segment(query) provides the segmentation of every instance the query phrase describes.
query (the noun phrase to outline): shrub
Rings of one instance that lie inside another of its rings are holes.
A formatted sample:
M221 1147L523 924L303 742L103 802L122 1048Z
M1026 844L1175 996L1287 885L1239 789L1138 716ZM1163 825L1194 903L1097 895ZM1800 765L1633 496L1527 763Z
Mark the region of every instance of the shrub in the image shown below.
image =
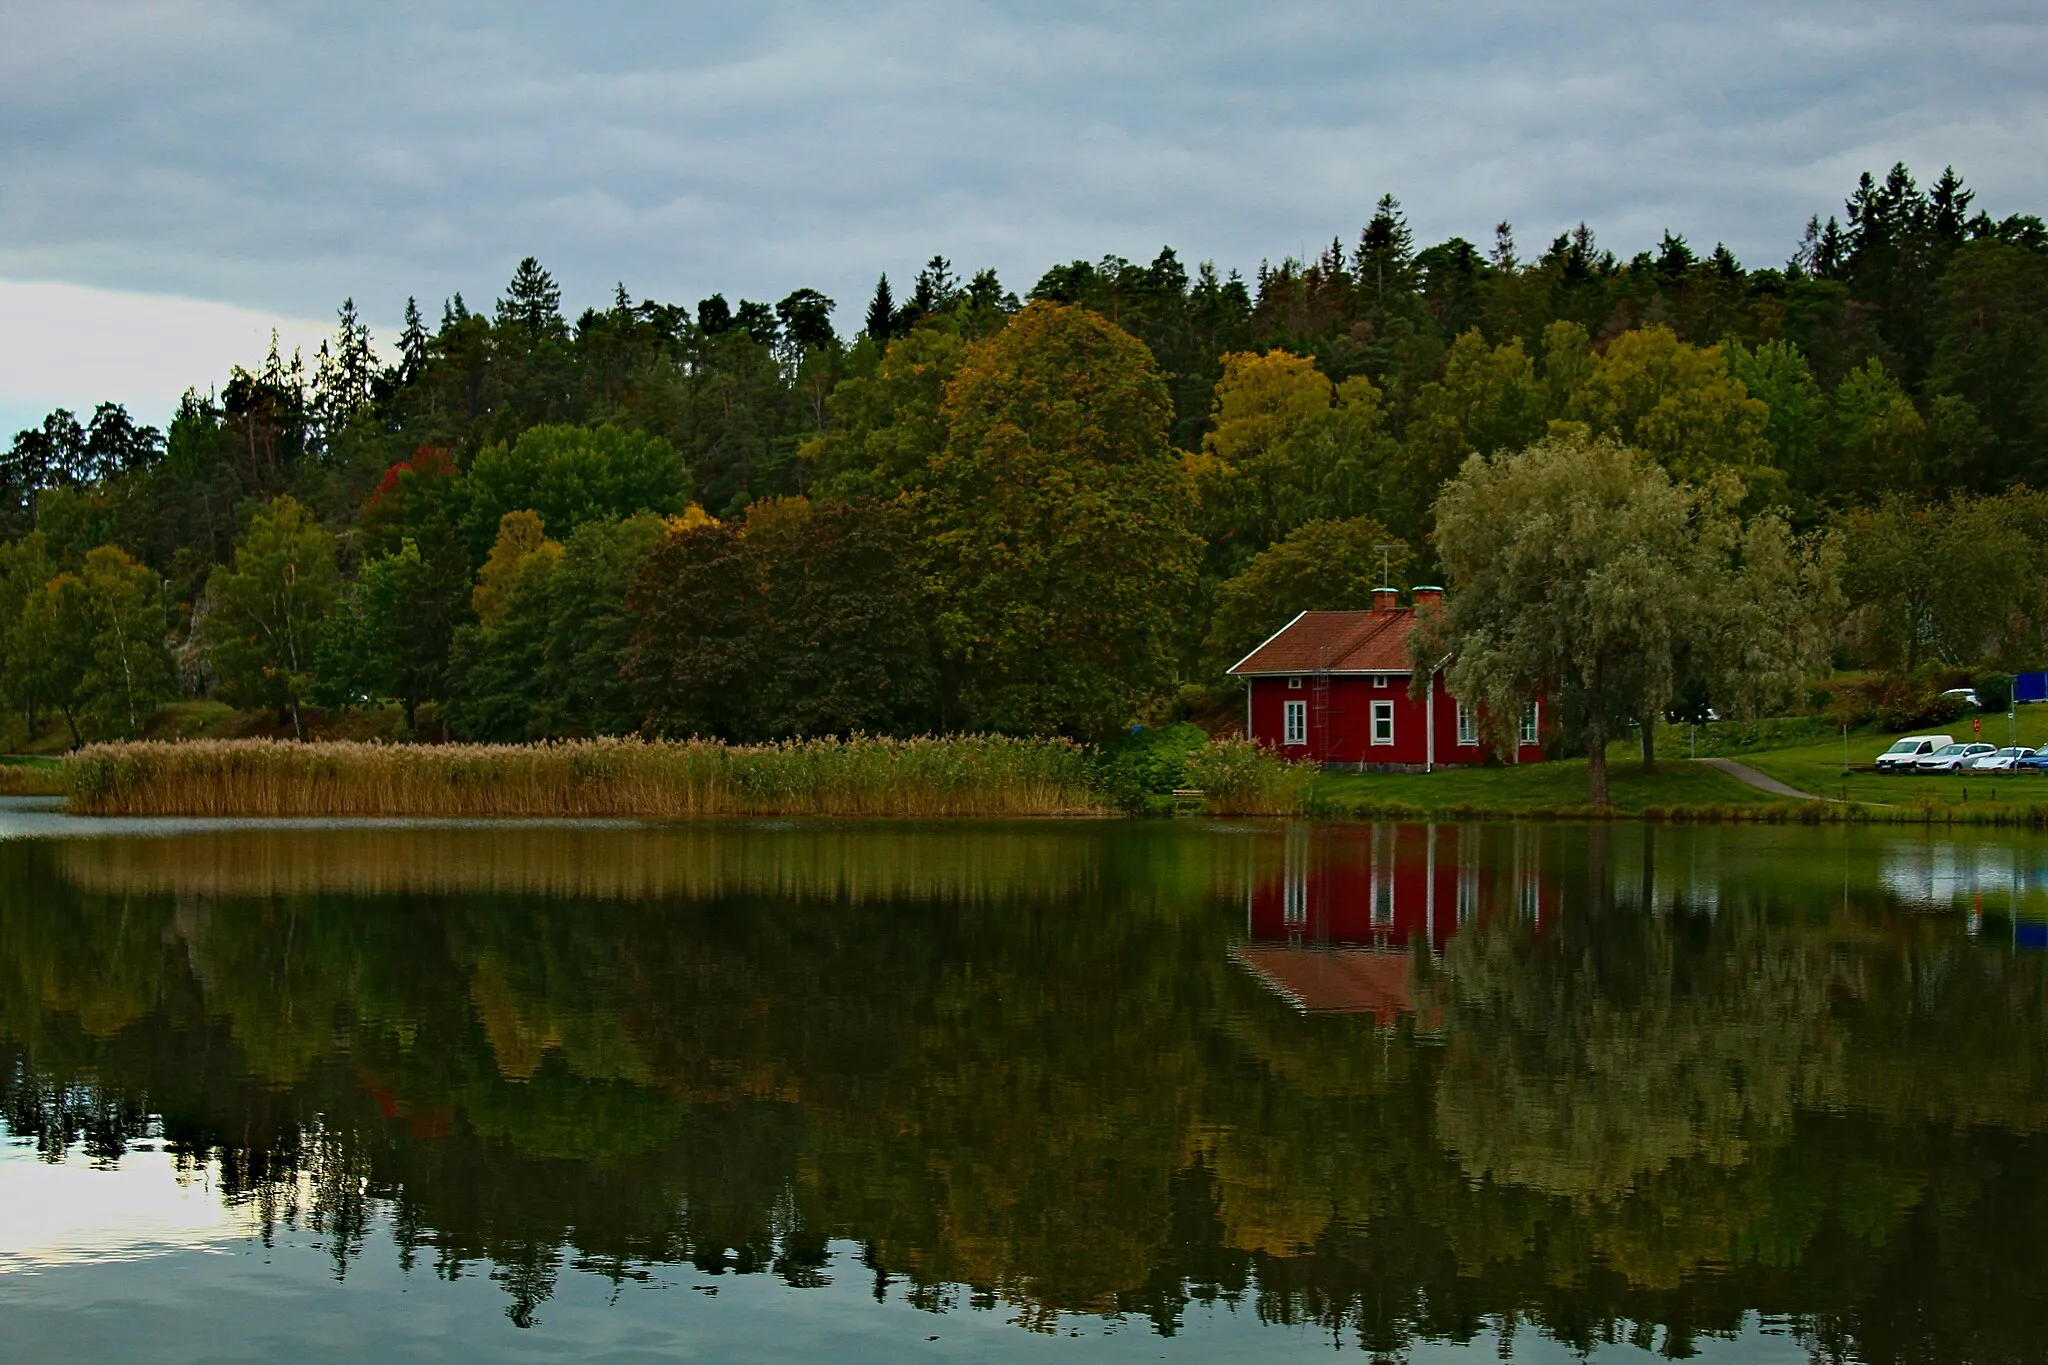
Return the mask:
M1961 717L1969 708L1961 698L1941 695L1948 684L1944 678L1925 675L1900 676L1890 675L1836 687L1829 717L1835 724L1871 724L1888 731L1910 730L1942 725Z
M1310 762L1288 763L1251 740L1218 741L1187 752L1181 776L1188 786L1201 789L1210 813L1233 815L1297 815L1309 812L1316 765Z
M1971 684L1977 694L1981 708L1988 712L2002 712L2012 709L2013 686L2014 682L2013 674L1999 672L1990 672L1975 676Z
M1095 779L1102 796L1115 808L1130 814L1164 813L1172 808L1172 792L1185 784L1185 765L1190 754L1209 742L1201 728L1186 722L1158 728L1142 728L1103 744L1096 752Z

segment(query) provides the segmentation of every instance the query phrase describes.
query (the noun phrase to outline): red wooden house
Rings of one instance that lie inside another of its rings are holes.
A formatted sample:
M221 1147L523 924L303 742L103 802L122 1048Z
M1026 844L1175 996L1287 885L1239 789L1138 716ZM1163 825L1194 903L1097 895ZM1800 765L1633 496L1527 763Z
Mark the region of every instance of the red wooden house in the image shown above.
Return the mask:
M1337 767L1429 771L1442 766L1478 764L1487 756L1474 712L1449 695L1442 672L1448 658L1433 665L1428 686L1420 700L1411 696L1412 666L1409 641L1420 613L1432 610L1443 594L1439 587L1417 587L1413 606L1401 607L1396 589L1375 589L1373 608L1365 611L1304 611L1228 671L1247 684L1247 736L1288 756ZM1509 762L1541 761L1542 706L1536 701L1521 716L1518 744Z

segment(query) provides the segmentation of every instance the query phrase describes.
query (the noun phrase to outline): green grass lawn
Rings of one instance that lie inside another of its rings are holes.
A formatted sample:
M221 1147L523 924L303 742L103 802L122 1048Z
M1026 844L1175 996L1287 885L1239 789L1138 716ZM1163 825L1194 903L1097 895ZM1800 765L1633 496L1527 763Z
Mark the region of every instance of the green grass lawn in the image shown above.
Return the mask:
M1833 798L1907 807L1937 807L1995 804L2048 804L2048 776L2026 774L2003 776L1984 774L1930 777L1880 776L1868 771L1843 772L1844 748L1840 737L1825 742L1732 754L1736 759L1802 790ZM2004 746L2015 730L2018 743L2035 748L2048 743L2048 706L2021 707L2009 728L2004 714L1983 715L1983 742ZM1847 754L1852 769L1865 769L1897 738L1906 733L1948 733L1965 742L1975 739L1968 716L1943 726L1908 732L1850 731Z
M1316 795L1334 814L1401 808L1423 813L1543 813L1587 807L1587 765L1583 758L1496 768L1451 768L1428 774L1322 774L1317 780ZM1749 786L1712 768L1683 761L1661 761L1654 772L1644 773L1638 753L1616 744L1609 757L1610 796L1618 811L1633 814L1684 807L1758 807L1794 804Z
M2000 808L2048 806L2048 776L1879 777L1867 768L1903 733L1949 733L1961 742L1976 738L1968 716L1944 726L1908 732L1856 729L1848 735L1849 773L1845 774L1842 737L1742 750L1702 744L1800 790L1832 800L1895 808L1902 815L1925 810L1965 818L1991 815ZM1315 790L1325 808L1337 815L1408 811L1425 814L1574 814L1586 808L1586 762L1581 758L1516 767L1449 769L1426 775L1323 774ZM1644 773L1636 740L1618 741L1609 748L1610 793L1617 812L1631 814L1682 809L1740 808L1751 812L1800 804L1753 788L1705 765L1688 762L1687 727L1675 726L1660 734L1658 770ZM1984 743L2048 746L2048 706L2022 707L2010 723L2004 713L1982 715Z

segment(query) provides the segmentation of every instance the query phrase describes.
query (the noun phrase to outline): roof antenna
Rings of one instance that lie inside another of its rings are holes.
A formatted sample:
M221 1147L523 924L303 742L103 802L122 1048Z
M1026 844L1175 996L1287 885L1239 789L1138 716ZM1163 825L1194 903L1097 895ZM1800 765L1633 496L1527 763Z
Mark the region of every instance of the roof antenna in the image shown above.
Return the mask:
M1390 555L1392 550L1398 548L1405 548L1405 546L1397 543L1390 544L1376 544L1372 547L1382 553L1382 565L1381 586L1391 587L1390 568Z

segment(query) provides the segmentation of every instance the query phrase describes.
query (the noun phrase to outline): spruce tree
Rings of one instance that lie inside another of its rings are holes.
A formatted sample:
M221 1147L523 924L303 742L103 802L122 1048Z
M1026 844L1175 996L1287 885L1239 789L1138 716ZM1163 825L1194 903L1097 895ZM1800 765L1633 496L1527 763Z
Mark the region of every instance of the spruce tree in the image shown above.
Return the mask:
M878 344L885 345L896 330L896 312L887 275L883 273L879 278L875 293L868 308L865 323L865 331Z
M1352 273L1357 285L1377 309L1386 309L1391 299L1411 292L1415 282L1413 236L1400 209L1400 202L1390 194L1384 194L1378 202L1374 216L1362 233L1359 246L1354 256Z
M560 310L560 289L550 274L531 255L519 262L505 295L497 303L496 320L500 326L519 326L535 339L558 335L566 329Z
M409 296L406 304L403 327L399 343L399 361L396 379L400 385L409 385L417 379L425 366L428 338L416 299Z

